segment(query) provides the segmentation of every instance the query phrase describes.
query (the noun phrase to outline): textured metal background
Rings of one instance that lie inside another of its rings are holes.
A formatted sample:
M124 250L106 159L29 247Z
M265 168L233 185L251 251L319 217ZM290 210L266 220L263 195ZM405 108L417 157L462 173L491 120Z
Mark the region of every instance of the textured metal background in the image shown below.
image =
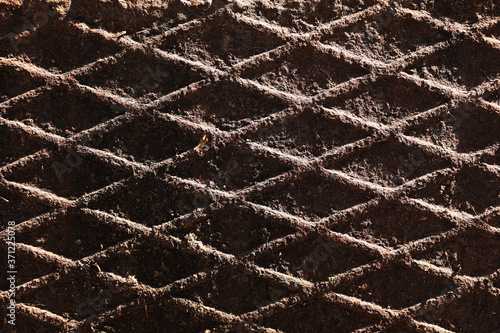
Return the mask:
M16 12L4 20L0 59L0 214L3 228L10 219L16 221L18 272L16 332L96 331L107 332L493 332L500 329L499 87L500 53L498 4L488 1L437 1L428 2L313 1L243 2L174 1L170 3L74 1L67 7L35 6ZM8 293L0 292L4 312ZM0 247L6 251L5 229Z

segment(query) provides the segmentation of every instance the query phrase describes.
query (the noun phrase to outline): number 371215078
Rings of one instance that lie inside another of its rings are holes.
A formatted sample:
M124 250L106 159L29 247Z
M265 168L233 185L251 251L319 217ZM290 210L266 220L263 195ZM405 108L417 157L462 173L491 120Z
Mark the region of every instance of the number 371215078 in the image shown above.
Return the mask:
M15 237L14 222L9 220L7 230L7 235L8 255L8 262L10 265L10 261L15 259L14 255L15 251Z

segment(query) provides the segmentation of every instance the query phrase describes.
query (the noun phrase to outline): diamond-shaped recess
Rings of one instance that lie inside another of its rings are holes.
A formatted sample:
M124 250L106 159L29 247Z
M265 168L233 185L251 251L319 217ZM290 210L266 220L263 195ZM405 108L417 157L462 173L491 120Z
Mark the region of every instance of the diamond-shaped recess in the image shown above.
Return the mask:
M280 160L265 153L253 150L245 144L236 145L231 144L224 147L218 148L213 148L201 156L194 156L175 165L172 169L168 171L170 174L184 178L189 178L213 187L217 187L227 190L235 190L250 186L258 182L282 174L291 168Z
M340 95L328 98L322 103L328 107L336 107L348 111L357 116L371 120L388 124L396 120L419 113L440 105L448 101L448 99L437 92L426 89L411 82L394 77L386 77L384 76L367 85Z
M202 75L198 73L186 64L169 60L159 59L146 55L142 54L138 51L129 51L128 53L104 65L94 73L90 75L85 73L78 79L83 84L99 88L103 88L113 93L127 97L138 98L145 100L152 100L184 87L192 83L202 79ZM122 74L127 72L127 76Z
M70 259L77 260L100 251L114 244L125 240L130 237L124 232L118 230L107 224L100 222L97 218L76 210L71 210L65 213L59 213L46 219L42 225L26 232L21 233L17 235L16 240L63 256Z
M104 162L91 155L83 155L71 148L66 148L55 151L51 151L49 156L44 155L28 164L20 165L10 170L5 176L9 180L30 185L50 191L57 195L69 198L74 198L106 186L130 174L131 172L119 169Z
M401 309L440 295L450 291L451 283L444 278L440 278L420 271L414 270L405 266L393 265L379 270L370 272L360 278L353 283L345 286L340 286L334 291L350 296L361 298L362 300L372 302L386 308L397 309Z
M27 196L22 194L21 190L8 189L2 184L0 184L0 221L15 221L19 223L29 219L47 212L51 208L48 206L38 201L36 198ZM2 228L6 227L6 224L2 224Z
M236 21L227 15L223 14L208 19L199 26L186 30L182 30L165 38L161 43L160 48L168 52L176 53L187 58L194 60L203 60L219 66L221 61L227 65L232 65L242 60L251 56L271 50L283 44L283 40L269 33L263 32L252 26Z
M361 139L369 135L368 131L347 123L344 123L323 112L314 112L308 110L300 114L291 118L286 118L280 119L271 125L267 125L251 135L248 139L265 144L273 148L286 151L294 155L319 156L333 149L341 146Z
M357 177L360 177L365 180L385 186L398 186L410 180L421 176L432 171L450 166L450 163L442 158L425 153L415 148L407 146L394 140L374 143L371 147L365 149L359 150L352 154L339 160L327 161L324 164L325 168L339 170Z
M367 56L378 60L387 61L401 57L422 47L430 45L444 40L450 37L450 33L434 29L425 23L414 19L410 17L402 17L396 16L386 10L375 14L371 17L367 19L363 19L353 24L334 31L322 37L321 42L340 46L361 56Z
M449 112L449 113L432 118L425 122L408 129L405 134L415 136L437 144L451 148L461 153L475 151L500 142L500 114L478 107L474 107L470 105L461 105L456 109Z
M105 332L166 332L179 333L184 332L189 333L212 332L210 329L218 323L208 318L202 316L194 311L189 311L179 306L175 306L165 301L145 305L139 305L136 310L124 313L120 316L115 316L108 319L102 324L99 327Z
M469 89L494 78L500 71L500 50L493 47L485 43L469 40L465 40L421 59L406 70L408 73L417 75L424 79L432 80L457 87L464 87Z
M102 29L116 34L119 36L126 32L126 37L133 38L138 38L138 35L146 34L155 28L152 33L155 34L162 32L188 20L203 14L207 15L207 10L201 11L197 5L194 10L190 7L191 10L187 12L179 7L181 1L173 1L168 3L169 11L163 3L153 2L138 3L138 2L123 4L115 2L86 0L86 1L73 5L67 15L72 21L83 22L96 29Z
M225 130L233 130L243 126L247 125L252 121L282 110L287 106L283 101L277 98L249 88L244 87L235 82L219 81L203 87L179 97L179 99L167 105L160 111L181 115L198 122L202 121L214 125L220 129Z
M356 64L352 64L326 53L323 53L317 49L311 46L299 46L293 50L287 55L269 62L265 62L256 68L252 68L244 72L242 75L247 78L253 79L261 83L285 92L310 96L318 93L322 90L331 88L352 78L362 76L369 72Z
M271 207L273 209L283 211L315 220L321 218L328 216L336 212L367 201L372 198L361 190L348 185L339 183L340 182L312 173L304 173L293 177L263 190L250 196L249 200L253 202Z
M436 245L424 252L414 256L415 259L421 259L429 262L435 265L449 268L460 274L475 276L487 275L500 268L500 235L491 235L479 230L471 230L466 233L444 241Z
M395 202L383 202L379 205L365 211L360 215L348 220L342 221L330 228L334 231L344 233L376 244L393 247L401 246L409 242L426 237L444 232L453 227L452 223L444 219L441 219L427 212L421 211L409 205Z
M64 72L92 62L98 59L115 53L119 50L119 46L112 42L94 34L85 33L76 28L72 27L65 21L53 20L51 18L49 23L40 27L33 33L28 34L18 40L6 45L5 51L0 51L0 55L22 55L35 64L46 69L58 72L62 71ZM38 14L46 14L39 11Z
M68 137L78 132L92 127L106 119L120 115L123 111L111 105L99 100L94 95L77 92L65 86L59 86L46 91L34 98L21 101L12 106L5 111L5 117L16 120L20 120L30 125L34 124L39 127L48 132Z
M188 213L196 209L208 206L211 201L206 195L197 190L185 188L173 181L168 181L148 177L140 179L128 179L125 184L114 192L108 193L89 203L89 207L96 209L103 210L109 213L149 226L157 225L168 221L174 218Z
M118 306L134 299L137 295L130 295L130 292L118 292L117 288L110 284L106 284L89 276L80 276L72 274L68 274L60 277L57 281L53 281L48 284L29 290L18 297L16 301L37 307L43 310L47 310L64 317L68 319L81 320L92 318L105 311L110 310Z
M43 84L43 80L40 78L33 77L30 73L23 69L2 63L0 63L0 77L2 77L2 80L0 80L0 103L5 101L11 98L36 88Z
M191 131L175 123L156 116L147 115L127 120L124 124L105 134L103 134L102 141L96 148L110 151L118 156L126 158L132 161L139 161L143 163L149 163L162 161L196 147L203 135L201 133L197 135Z
M363 313L358 310L344 307L334 304L322 299L313 299L282 309L278 309L269 315L264 317L263 324L267 327L277 328L282 332L306 332L310 327L315 327L314 331L324 333L331 332L348 333L372 324L379 322L378 318L368 313Z
M18 159L36 152L48 145L44 140L37 137L33 137L27 133L17 129L12 129L3 124L0 124L0 168L6 164L14 162Z
M500 322L499 318L500 308L500 296L492 294L485 290L478 290L457 299L453 302L449 304L443 305L437 309L424 314L415 319L422 320L439 326L453 332L489 332L494 333L500 331Z
M256 264L267 267L282 273L288 274L314 282L328 280L329 277L346 271L352 268L366 264L377 258L372 255L361 251L344 244L338 244L333 242L325 236L316 236L292 244L283 249L276 250L262 255L256 259Z
M45 263L38 258L34 259L32 255L21 250L19 245L21 242L16 239L17 243L15 258L15 265L18 267L16 277L16 287L35 279L58 271L58 268L54 265ZM10 290L10 282L5 278L0 281L0 290ZM8 249L6 243L1 243L0 249L6 253ZM7 270L7 256L3 262L6 270ZM21 267L25 267L30 269L18 269ZM6 273L4 277L8 277Z
M405 0L401 1L403 5L413 9L429 11L433 16L443 16L466 23L474 23L482 19L484 16L493 15L499 16L500 12L500 7L498 2L490 0L477 0L473 1L463 0L438 0L417 2L412 0Z
M376 1L372 0L365 1L361 0L345 0L341 2L329 1L309 1L301 2L284 0L286 1L279 1L279 6L272 3L268 3L261 1L255 3L255 7L247 10L250 12L255 12L256 15L263 17L273 23L281 26L290 27L292 31L309 29L320 24L335 20L347 15L360 11L376 3Z
M495 207L500 205L500 190L499 186L500 178L494 174L476 167L467 167L454 174L449 174L439 177L428 184L421 189L415 191L411 196L419 198L424 198L429 202L451 207L455 209L465 211L471 214L480 214L489 207Z
M34 318L28 314L22 313L24 312L17 311L16 316L16 332L28 332L47 333L56 332L60 330L60 326L55 323L47 321L39 321ZM0 312L0 315L4 316L4 318L8 318L6 315L7 312L3 312L3 308Z
M242 254L277 238L293 233L295 229L284 224L276 218L269 216L264 216L245 208L230 205L217 210L208 212L207 215L197 218L186 227L181 227L170 232L181 239L185 234L194 233L198 240L223 252L237 255Z
M254 276L232 269L221 268L213 278L195 286L176 296L188 299L222 311L237 315L248 312L278 301L282 298L287 296L291 293L282 287L271 282L266 279Z
M125 277L134 277L139 282L154 287L162 287L199 272L209 267L210 263L206 258L202 260L196 256L178 251L179 250L168 249L160 243L152 240L145 240L138 244L131 244L127 247L122 247L118 251L105 258L99 259L98 264L101 270L110 272Z

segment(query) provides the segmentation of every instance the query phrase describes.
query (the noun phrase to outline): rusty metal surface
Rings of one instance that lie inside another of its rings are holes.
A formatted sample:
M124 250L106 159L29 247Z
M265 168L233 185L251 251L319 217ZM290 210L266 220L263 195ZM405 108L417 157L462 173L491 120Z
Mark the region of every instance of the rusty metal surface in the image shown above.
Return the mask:
M30 332L494 332L500 329L500 237L499 160L500 138L499 73L500 69L499 8L495 1L389 1L236 1L108 2L92 1L32 2L3 16L0 50L0 204L2 260L7 261L8 221L12 221L16 242L16 326L8 325L9 281L1 281L2 329Z

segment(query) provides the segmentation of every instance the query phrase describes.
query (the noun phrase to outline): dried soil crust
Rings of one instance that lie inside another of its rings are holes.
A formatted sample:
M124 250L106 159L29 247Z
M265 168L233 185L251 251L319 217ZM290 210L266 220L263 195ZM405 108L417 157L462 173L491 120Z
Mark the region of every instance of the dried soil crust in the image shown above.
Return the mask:
M84 332L435 332L494 332L500 329L500 202L499 5L494 1L339 1L141 1L137 2L92 0L0 2L0 172L0 221L16 220L17 297L17 332L79 331ZM9 328L2 300L0 331ZM3 297L9 286L5 279L0 282ZM2 240L0 246L4 254L8 245Z

